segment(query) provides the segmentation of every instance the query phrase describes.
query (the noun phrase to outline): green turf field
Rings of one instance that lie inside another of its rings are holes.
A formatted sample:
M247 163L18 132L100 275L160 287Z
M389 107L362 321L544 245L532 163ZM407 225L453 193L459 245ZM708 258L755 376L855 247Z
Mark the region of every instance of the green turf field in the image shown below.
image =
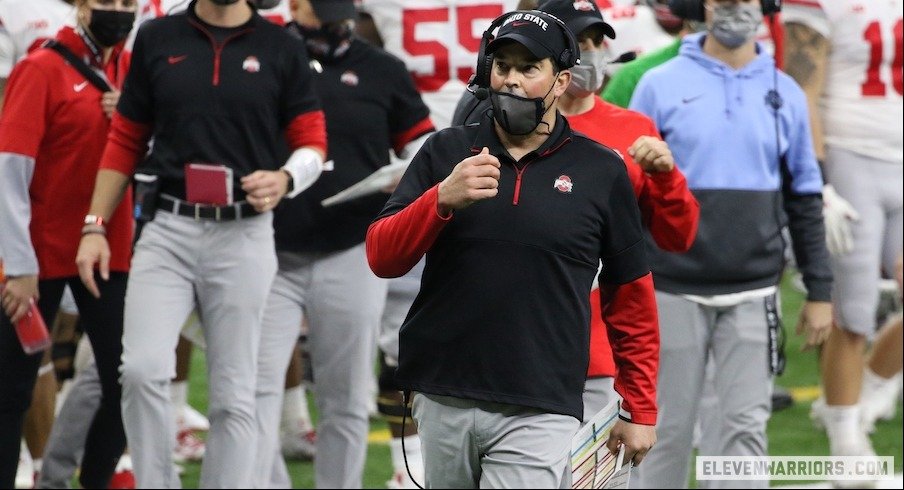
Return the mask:
M782 292L784 320L787 336L787 351L788 362L784 375L777 380L779 384L792 390L796 398L795 406L774 414L769 424L768 435L771 455L792 456L816 456L828 454L828 442L824 433L815 429L810 422L808 414L811 401L817 396L818 374L815 352L800 352L801 341L793 332L803 295L784 284ZM386 426L382 421L371 421L371 441L364 477L364 488L385 488L385 484L392 474ZM902 415L900 403L894 421L877 423L877 430L872 439L877 454L883 456L894 456L896 472L902 472ZM196 350L193 360L190 394L190 403L203 413L207 407L205 370L203 352ZM313 463L289 462L289 469L295 488L313 488ZM200 464L187 464L183 476L184 488L198 488ZM312 401L310 405L313 413L314 406Z

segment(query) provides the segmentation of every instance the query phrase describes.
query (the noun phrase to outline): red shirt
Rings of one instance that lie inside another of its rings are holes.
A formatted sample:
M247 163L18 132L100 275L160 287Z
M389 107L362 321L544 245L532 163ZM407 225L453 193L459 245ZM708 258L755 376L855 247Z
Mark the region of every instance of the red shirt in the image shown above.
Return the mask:
M625 160L628 174L638 200L644 224L649 230L660 249L671 251L685 251L690 248L696 233L699 216L699 205L688 189L685 178L676 166L671 172L648 174L632 159L627 150L639 137L645 135L660 138L657 128L651 119L639 112L627 110L594 97L594 108L584 113L566 117L573 130L583 133L596 141L617 151ZM600 306L600 290L594 289L591 293L591 325L589 377L614 377L617 371ZM619 309L610 309L607 319L620 314Z
M34 173L29 189L31 212L30 235L39 265L41 279L78 276L75 260L84 218L88 210L110 122L101 108L101 91L95 87L57 53L49 49L37 49L16 65L8 81L5 103L0 121L0 153L11 153L35 159ZM107 229L112 256L110 266L111 270L123 272L129 269L133 228L131 217L132 199L129 191L110 219ZM118 48L105 65L100 66L83 39L70 27L65 27L57 33L57 40L77 56L103 70L112 86L121 87L120 73L117 69Z

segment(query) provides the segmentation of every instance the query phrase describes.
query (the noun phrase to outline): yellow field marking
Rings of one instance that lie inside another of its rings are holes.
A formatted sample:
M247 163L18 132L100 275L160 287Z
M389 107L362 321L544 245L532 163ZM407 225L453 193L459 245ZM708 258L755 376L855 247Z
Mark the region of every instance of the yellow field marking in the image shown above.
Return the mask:
M368 439L368 443L379 444L388 444L391 439L391 435L388 429L382 429L374 430L369 433Z
M821 393L821 388L818 386L807 386L803 387L795 387L789 388L789 391L796 402L811 402L817 399Z

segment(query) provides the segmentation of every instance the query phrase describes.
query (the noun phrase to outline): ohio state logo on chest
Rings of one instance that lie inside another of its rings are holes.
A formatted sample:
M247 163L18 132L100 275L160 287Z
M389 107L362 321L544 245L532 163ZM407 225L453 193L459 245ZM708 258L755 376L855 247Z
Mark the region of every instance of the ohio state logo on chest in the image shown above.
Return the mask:
M560 175L554 182L553 187L559 191L563 193L571 193L573 189L573 183L571 179L568 175Z
M250 73L256 73L260 71L261 66L259 61L256 56L248 56L243 62L242 69Z

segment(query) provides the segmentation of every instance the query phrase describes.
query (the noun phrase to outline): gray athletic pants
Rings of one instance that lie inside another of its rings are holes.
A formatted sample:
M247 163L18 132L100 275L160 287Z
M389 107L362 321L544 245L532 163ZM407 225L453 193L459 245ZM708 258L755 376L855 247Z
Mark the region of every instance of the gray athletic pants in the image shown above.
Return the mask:
M413 397L413 415L418 425L425 470L425 488L571 488L570 458L571 442L579 426L579 421L573 417L520 406L417 393Z
M71 488L71 480L80 465L90 424L85 423L92 419L100 406L102 394L100 379L96 364L92 361L86 368L78 372L69 393L54 422L44 454L44 458L37 488L54 489L64 489Z
M256 400L258 439L254 485L265 488L270 481L275 456L279 453L278 431L286 371L293 348L299 335L302 316L307 317L309 328L307 345L316 379L313 392L319 415L317 425L317 456L314 461L315 483L318 488L360 488L366 456L371 394L366 388L373 377L377 334L388 282L376 277L369 268L363 243L346 250L328 254L278 253L279 271L267 302L259 358Z
M713 387L718 401L714 410L719 416L717 420L718 436L701 438L699 455L738 456L767 456L766 424L770 415L772 380L768 360L768 328L766 318L765 298L752 299L731 307L712 307L699 304L682 297L657 291L656 296L660 322L661 347L657 397L658 405L657 443L634 471L632 485L636 488L687 488L694 427L704 387L706 362L714 363ZM704 481L706 488L766 488L768 481Z
M593 416L608 405L613 399L620 399L619 395L614 389L614 377L596 377L586 379L583 395L584 409L583 419L581 425L582 426L589 422Z
M904 196L901 192L904 172L900 163L884 162L828 145L825 169L828 182L832 183L839 195L848 201L860 215L860 220L851 223L851 230L854 240L853 250L841 256L832 256L834 281L833 300L837 324L846 330L871 338L876 330L876 310L879 299L878 285L882 268L891 276L896 259L902 251L902 238L904 227Z
M181 484L172 462L175 428L169 386L175 370L175 350L184 321L196 306L205 336L209 396L208 415L210 426L200 482L202 488L241 488L250 486L255 452L255 381L261 322L266 298L276 273L276 262L271 213L230 221L197 220L159 211L155 219L146 225L136 246L126 296L122 375L124 421L138 486L142 488L179 488Z

